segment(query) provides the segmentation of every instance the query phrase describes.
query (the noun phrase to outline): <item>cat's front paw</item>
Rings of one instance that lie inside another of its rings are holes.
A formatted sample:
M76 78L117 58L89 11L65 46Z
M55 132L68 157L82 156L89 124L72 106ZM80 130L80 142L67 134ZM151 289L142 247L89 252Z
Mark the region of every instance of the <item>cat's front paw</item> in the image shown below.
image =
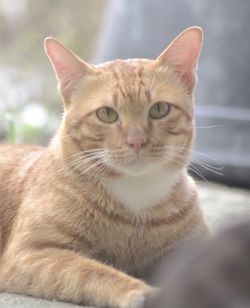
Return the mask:
M124 308L142 308L144 306L145 300L146 298L144 293L139 291L134 291L136 292L133 292L127 302L121 307Z
M142 290L136 290L132 291L128 294L127 295L125 302L121 305L121 308L140 308L144 307L144 306L146 299L153 297L155 297L158 293L158 289L150 287L146 288L148 289Z

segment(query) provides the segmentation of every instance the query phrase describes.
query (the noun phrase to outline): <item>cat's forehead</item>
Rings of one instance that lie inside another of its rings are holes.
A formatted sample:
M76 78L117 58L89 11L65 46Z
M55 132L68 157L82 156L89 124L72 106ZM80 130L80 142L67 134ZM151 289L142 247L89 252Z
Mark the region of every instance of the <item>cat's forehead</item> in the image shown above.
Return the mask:
M155 102L156 101L182 102L187 100L186 92L176 78L176 75L171 68L164 66L160 66L155 60L141 59L134 59L122 60L118 59L113 61L107 62L100 65L96 66L95 74L89 77L88 82L83 80L82 86L78 89L76 98L81 106L82 101L89 102L89 104L85 104L83 108L92 110L101 106L109 104L124 110L126 109L128 114L130 108L141 110L142 107Z
M112 96L112 102L117 104L122 103L124 108L129 107L130 103L135 107L134 101L136 101L139 108L139 104L143 102L151 102L151 94L149 90L150 81L155 73L155 65L154 61L145 59L132 59L122 60L118 59L113 61L107 62L99 66L98 67L101 75L107 80L106 84L110 90L109 94L113 95ZM124 101L126 101L126 105L123 105ZM101 80L104 78L100 78Z
M121 96L130 96L133 102L135 98L139 102L141 97L145 97L148 102L150 102L152 97L156 96L160 100L169 99L172 101L183 101L183 95L186 95L186 91L173 69L167 65L163 66L159 65L157 61L139 58L139 59L116 60L104 63L98 67L101 76L100 80L105 84L116 90L122 94Z
M127 59L125 60L119 59L107 62L104 63L98 66L97 66L100 71L104 73L109 73L113 75L113 77L117 78L121 78L123 79L127 77L131 79L135 77L141 77L141 78L149 76L153 71L155 69L155 65L154 61L146 59L137 59L133 58L135 59Z

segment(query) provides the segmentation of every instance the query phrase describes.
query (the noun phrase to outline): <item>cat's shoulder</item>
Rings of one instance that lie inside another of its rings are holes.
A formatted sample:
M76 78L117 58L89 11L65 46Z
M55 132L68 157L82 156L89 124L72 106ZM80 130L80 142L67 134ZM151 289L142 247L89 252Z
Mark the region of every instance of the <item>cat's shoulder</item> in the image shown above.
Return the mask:
M1 144L0 147L0 164L18 160L23 159L27 157L37 157L42 155L46 149L46 148L34 145L21 145L15 144L17 145L5 144Z
M23 152L21 153L36 151L43 151L46 149L43 147L35 145L23 144L0 144L0 152L5 152L9 151L13 152Z

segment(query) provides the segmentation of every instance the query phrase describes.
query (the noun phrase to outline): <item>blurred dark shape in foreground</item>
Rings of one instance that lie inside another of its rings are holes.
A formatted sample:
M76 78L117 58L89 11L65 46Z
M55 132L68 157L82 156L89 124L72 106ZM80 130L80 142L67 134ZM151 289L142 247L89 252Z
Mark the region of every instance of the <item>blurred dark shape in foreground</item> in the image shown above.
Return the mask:
M216 237L184 250L181 254L171 256L171 258L165 259L159 266L157 271L150 279L151 283L161 286L162 290L158 298L146 304L146 308L245 308L250 307L250 220L248 220L226 230L225 230Z

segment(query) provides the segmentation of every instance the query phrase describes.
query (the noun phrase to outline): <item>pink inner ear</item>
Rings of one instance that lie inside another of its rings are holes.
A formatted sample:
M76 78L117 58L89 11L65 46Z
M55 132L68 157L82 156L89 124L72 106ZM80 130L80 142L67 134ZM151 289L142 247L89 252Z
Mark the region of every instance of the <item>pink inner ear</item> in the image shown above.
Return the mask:
M172 66L177 73L181 76L184 81L189 87L193 87L195 83L195 71L197 66L197 62L199 57L203 39L202 30L197 27L192 27L184 31L163 51L157 59L161 65L167 65Z
M74 90L75 83L80 79L87 75L93 74L94 68L89 65L80 59L69 50L56 40L52 38L47 38L45 41L45 50L51 62L55 72L60 85L61 92L65 100L68 100L71 94L72 90Z
M68 78L70 76L74 77L76 75L83 74L87 73L87 67L88 65L86 63L86 69L84 69L84 62L82 61L70 51L60 43L54 39L52 38L47 38L45 41L45 49L48 56L52 64L56 74L59 81L63 81L64 78Z

